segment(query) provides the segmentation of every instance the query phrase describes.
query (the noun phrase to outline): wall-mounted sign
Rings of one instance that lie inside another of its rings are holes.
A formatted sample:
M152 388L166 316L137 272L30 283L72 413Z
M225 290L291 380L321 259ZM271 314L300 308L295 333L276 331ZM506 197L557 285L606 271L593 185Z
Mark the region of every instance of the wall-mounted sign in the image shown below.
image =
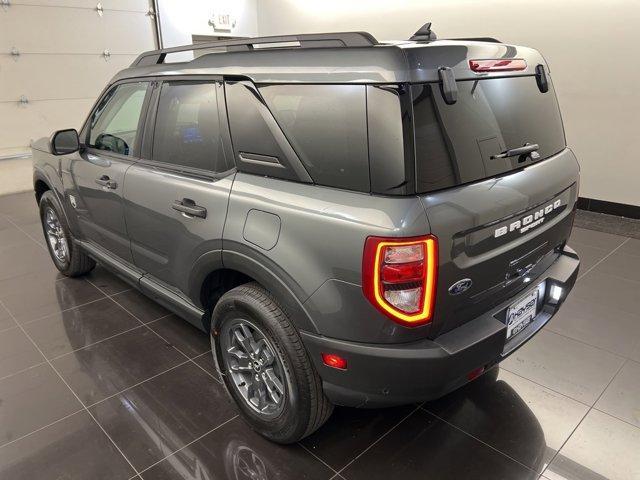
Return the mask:
M209 21L209 25L213 26L214 30L225 30L229 31L233 29L236 25L236 21L234 17L230 13L226 12L215 12L212 16Z

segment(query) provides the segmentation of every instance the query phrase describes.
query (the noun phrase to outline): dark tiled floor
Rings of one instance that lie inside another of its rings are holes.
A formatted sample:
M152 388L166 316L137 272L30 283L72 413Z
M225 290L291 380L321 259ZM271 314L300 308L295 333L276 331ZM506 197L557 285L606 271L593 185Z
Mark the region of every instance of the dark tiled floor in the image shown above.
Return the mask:
M575 228L570 242L583 259L579 281L563 309L539 335L504 362L469 385L435 402L382 410L337 409L327 424L300 444L286 447L269 443L247 428L225 396L212 360L208 336L158 306L100 267L83 279L64 279L53 267L45 249L31 193L0 197L0 478L15 479L317 479L540 479L640 479L640 240L632 239L628 222L614 231L623 235L599 232L616 221L607 219L595 229Z

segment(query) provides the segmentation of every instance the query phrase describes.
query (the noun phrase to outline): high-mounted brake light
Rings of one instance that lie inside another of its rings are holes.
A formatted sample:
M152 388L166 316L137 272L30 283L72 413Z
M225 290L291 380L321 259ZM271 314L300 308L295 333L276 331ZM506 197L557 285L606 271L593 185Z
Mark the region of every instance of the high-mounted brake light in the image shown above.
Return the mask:
M475 72L496 72L519 71L527 69L527 62L523 59L485 59L483 60L469 60L470 69Z
M435 296L438 258L436 237L429 235L424 237L398 238L369 237L366 241L363 258L363 291L368 300L383 313L393 320L405 326L418 326L430 322L433 315Z

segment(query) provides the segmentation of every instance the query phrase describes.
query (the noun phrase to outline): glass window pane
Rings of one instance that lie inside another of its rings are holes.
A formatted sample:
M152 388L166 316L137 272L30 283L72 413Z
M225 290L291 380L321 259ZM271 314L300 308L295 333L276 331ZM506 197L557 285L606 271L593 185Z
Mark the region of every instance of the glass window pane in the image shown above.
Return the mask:
M90 146L101 150L110 151L124 155L131 156L137 139L137 129L148 84L146 81L138 83L129 83L120 85L110 91L102 100L93 114L90 123Z
M521 147L527 143L539 145L538 155L540 160L560 152L565 146L564 133L557 101L552 87L545 94L539 91L534 77L529 76L457 82L458 100L454 105L446 105L440 92L438 84L413 85L417 186L419 192L426 192L471 182L498 175L523 167L533 161L516 157L494 158L505 150Z
M161 162L218 172L227 170L221 144L215 82L173 82L163 84L159 102L154 135L153 159Z
M365 85L268 85L260 88L261 94L312 178L318 184L369 192L369 175L366 124L366 110Z

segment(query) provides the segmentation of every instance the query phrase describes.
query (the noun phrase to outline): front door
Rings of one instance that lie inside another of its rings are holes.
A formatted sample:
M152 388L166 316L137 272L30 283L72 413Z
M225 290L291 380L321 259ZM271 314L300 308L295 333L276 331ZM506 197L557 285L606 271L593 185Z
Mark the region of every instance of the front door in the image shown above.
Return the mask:
M83 238L100 246L124 260L132 263L132 256L125 221L123 201L122 197L126 173L133 163L138 146L141 114L149 83L145 82L133 82L118 85L109 90L97 105L88 122L84 148L70 164L69 169L73 184L70 200L78 215L78 222Z
M203 254L220 253L222 235L233 176L228 159L230 155L225 155L220 126L225 124L219 117L225 113L218 111L218 98L223 97L221 83L213 80L183 81L164 81L157 89L148 116L155 119L154 129L146 128L142 159L128 170L124 194L125 216L135 265L163 283L187 295L189 274L195 261Z

